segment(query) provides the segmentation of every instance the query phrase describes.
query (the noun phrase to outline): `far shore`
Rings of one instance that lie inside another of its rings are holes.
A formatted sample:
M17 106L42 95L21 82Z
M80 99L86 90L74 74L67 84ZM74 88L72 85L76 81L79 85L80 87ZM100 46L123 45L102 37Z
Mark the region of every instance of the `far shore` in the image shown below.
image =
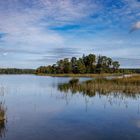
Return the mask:
M113 76L124 77L129 77L133 76L140 75L140 74L129 74L115 73L109 73L95 74L46 74L42 73L44 74L40 73L36 75L40 76L44 76L59 77L92 77L90 78L98 77L96 78L101 77L109 77Z

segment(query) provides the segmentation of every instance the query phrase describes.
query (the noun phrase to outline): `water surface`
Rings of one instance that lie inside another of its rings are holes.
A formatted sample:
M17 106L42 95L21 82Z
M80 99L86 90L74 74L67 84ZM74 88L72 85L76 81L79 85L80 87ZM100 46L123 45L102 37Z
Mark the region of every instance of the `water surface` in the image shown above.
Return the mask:
M58 86L60 83L64 83L68 82L71 78L37 76L33 75L0 75L0 101L5 107L6 120L4 125L0 127L0 139L3 140L56 140L78 140L76 139L85 140L107 140L111 139L116 140L122 140L126 139L135 140L140 140L140 99L138 93L134 96L129 96L119 93L118 94L112 93L105 95L100 94L96 92L95 96L90 97L87 95L78 92L74 94L70 91L66 92L59 91ZM86 80L86 78L81 78L80 81Z

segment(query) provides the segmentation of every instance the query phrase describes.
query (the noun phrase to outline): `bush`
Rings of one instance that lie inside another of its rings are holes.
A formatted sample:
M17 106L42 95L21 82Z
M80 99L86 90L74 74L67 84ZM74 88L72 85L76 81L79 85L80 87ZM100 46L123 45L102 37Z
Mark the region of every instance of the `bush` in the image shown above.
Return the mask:
M69 81L70 82L68 83L73 85L74 84L78 84L79 83L79 79L72 79Z

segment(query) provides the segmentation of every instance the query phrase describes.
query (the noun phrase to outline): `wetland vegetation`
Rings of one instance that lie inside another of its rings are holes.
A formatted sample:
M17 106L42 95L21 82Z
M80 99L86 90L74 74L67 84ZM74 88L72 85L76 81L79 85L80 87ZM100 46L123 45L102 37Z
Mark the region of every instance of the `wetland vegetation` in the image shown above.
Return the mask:
M91 96L95 96L96 93L102 94L117 93L123 93L127 94L131 96L134 96L134 94L140 94L140 76L138 75L136 75L136 76L112 78L113 79L102 78L98 78L90 80L85 81L80 83L78 79L73 79L68 82L69 83L60 84L58 85L58 89L61 91L67 92L70 91L73 93L77 93L78 92Z
M6 126L5 128L6 118L6 110L3 103L0 103L0 137L4 137L2 136L5 134Z

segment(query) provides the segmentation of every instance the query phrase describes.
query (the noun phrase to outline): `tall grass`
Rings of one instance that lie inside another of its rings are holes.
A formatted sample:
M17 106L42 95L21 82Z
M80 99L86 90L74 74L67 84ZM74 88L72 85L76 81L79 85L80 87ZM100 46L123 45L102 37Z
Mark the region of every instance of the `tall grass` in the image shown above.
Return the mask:
M0 103L0 122L4 120L5 118L5 109L2 103Z
M62 84L57 86L60 91L68 92L69 90L73 93L80 92L87 95L92 96L93 96L98 92L100 94L108 94L113 92L116 93L125 93L127 95L131 95L129 96L136 94L140 94L140 76L133 76L133 77L115 78L114 79L98 78L93 80L89 80L81 83L77 82L78 83L72 83L71 81L68 83Z
M0 104L0 137L1 137L5 136L6 126L5 128L6 118L6 110L3 104L1 102Z

